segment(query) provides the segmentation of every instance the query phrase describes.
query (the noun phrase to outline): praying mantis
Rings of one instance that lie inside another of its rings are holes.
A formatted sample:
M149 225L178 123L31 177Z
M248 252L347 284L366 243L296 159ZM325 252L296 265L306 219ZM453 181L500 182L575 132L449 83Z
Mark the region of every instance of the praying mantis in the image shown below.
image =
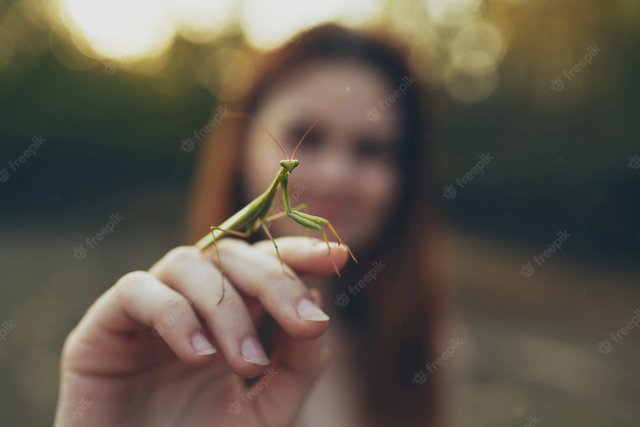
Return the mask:
M305 209L304 204L292 207L288 189L288 177L299 164L299 160L295 159L295 155L307 136L329 110L350 90L348 86L342 95L333 100L319 115L309 127L295 146L293 153L289 156L283 147L262 123L246 113L238 112L233 112L226 114L231 117L245 118L250 120L264 131L283 153L286 158L279 162L280 167L277 171L271 183L264 192L259 195L242 208L219 225L210 227L210 232L195 243L195 247L202 251L213 245L215 249L222 280L222 287L220 296L217 304L221 303L225 294L225 283L223 270L217 243L222 237L230 235L245 238L262 229L273 244L284 271L284 264L280 255L277 244L266 225L276 219L287 216L306 229L320 231L328 249L328 255L331 256L331 249L324 226L327 226L339 245L344 245L352 259L357 262L356 258L350 249L339 236L335 228L329 220L303 212L299 209ZM281 189L284 211L269 217L268 213L275 198L278 188ZM339 277L340 273L335 263L331 257L335 272Z

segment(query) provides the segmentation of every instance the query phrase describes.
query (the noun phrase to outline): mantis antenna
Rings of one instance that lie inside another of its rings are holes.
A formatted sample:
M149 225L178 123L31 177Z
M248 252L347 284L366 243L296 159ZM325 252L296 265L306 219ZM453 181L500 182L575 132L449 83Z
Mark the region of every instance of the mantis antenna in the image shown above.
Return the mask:
M265 125L260 122L260 121L249 114L242 112L231 112L226 115L235 118L244 118L249 120L262 129L274 142L282 152L287 159L289 158L285 150L281 144L277 140L268 130Z
M334 98L324 110L318 116L306 131L298 142L291 156L288 155L283 147L269 131L265 125L251 115L243 112L233 112L227 113L228 116L234 118L242 118L247 119L262 129L278 147L282 152L286 159L293 159L297 151L305 139L311 131L327 113L329 111L350 91L350 87L346 87L344 92Z
M310 132L332 107L336 104L350 91L350 87L347 86L344 92L336 97L321 113L311 125L304 134L300 140L297 144L290 159L293 159L298 149L301 145L304 140Z

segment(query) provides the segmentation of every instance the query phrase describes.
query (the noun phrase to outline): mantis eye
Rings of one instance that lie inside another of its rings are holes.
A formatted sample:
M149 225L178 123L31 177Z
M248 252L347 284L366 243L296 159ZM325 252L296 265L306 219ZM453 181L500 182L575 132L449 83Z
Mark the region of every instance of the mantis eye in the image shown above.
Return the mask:
M291 172L298 165L299 161L296 159L290 159L286 160L281 160L280 163L281 167L282 167L288 170L287 171Z

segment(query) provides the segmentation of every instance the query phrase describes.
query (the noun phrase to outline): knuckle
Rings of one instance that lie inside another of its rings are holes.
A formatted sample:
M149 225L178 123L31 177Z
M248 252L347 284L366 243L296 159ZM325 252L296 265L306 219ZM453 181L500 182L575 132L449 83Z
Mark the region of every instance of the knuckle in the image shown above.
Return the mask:
M74 355L78 346L77 332L77 328L74 328L66 337L63 344L61 355L61 362L64 366Z
M280 292L281 289L284 284L282 281L282 276L284 276L282 269L279 265L267 264L261 270L258 277L254 278L255 282L256 292L260 299L265 298L272 294Z
M191 306L187 300L178 295L168 297L165 301L162 302L160 310L155 315L152 321L155 329L161 333L169 328L174 323L188 314L191 310Z
M123 304L130 298L133 287L143 285L148 282L151 276L148 272L139 270L127 273L118 280L111 291L119 303Z
M260 253L255 255L254 261L256 265L259 265L259 271L258 275L254 277L254 284L256 295L260 300L264 301L295 293L299 293L303 291L305 287L293 270L286 264L281 264L276 254Z
M140 270L138 271L133 271L126 274L119 279L116 283L115 287L119 289L126 288L148 281L149 277L149 273L145 271Z
M282 266L279 263L277 259L269 259L264 263L263 272L264 276L273 282L281 278L283 274Z
M277 282L261 282L256 288L256 297L264 304L270 305L275 304L282 303L283 297L289 293L286 288Z
M250 244L243 240L238 238L230 237L225 237L217 241L218 248L221 252L226 251L237 251L246 250L247 247L250 247Z
M190 305L188 301L183 297L179 295L171 295L164 300L161 305L161 314L166 315L174 314L184 312L190 309Z
M298 277L294 271L288 264L284 263L283 264L280 268L280 273L288 276L294 278L296 282L298 281ZM279 264L279 259L278 262ZM284 267L284 272L283 270Z
M290 247L292 242L296 242L300 239L305 239L297 236L290 236L288 237L284 237L276 238L272 241L268 239L262 240L256 243L252 246L257 250L277 257L275 248L276 246L282 251L288 247Z
M209 322L217 322L219 318L227 316L222 313L242 313L244 305L244 301L242 297L234 291L229 283L227 284L225 296L221 303L217 305L217 297L206 301L201 301L199 306L202 312L203 317Z
M169 251L165 256L166 260L170 263L179 263L196 259L200 259L201 255L200 251L194 246L179 246Z
M272 282L284 286L302 287L302 284L294 271L285 262L281 263L279 259L275 256L269 256L270 259L266 268L266 275Z
M272 241L266 240L262 240L257 242L253 245L254 248L262 251L267 250L273 249L274 245ZM275 238L276 244L279 243L280 238Z

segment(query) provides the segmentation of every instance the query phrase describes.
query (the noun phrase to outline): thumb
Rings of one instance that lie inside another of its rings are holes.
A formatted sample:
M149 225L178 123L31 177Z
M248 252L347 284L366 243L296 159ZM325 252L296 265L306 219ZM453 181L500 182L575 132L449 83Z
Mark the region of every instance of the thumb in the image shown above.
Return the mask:
M259 394L255 402L258 407L257 413L261 414L265 425L276 426L291 425L296 417L315 381L319 377L329 358L329 350L322 337L312 340L296 340L287 335L284 331L280 330L277 340L275 352L272 356L273 363L262 377L266 379L269 375L269 383L263 392ZM321 307L321 298L319 292L315 290L310 291L316 303Z

